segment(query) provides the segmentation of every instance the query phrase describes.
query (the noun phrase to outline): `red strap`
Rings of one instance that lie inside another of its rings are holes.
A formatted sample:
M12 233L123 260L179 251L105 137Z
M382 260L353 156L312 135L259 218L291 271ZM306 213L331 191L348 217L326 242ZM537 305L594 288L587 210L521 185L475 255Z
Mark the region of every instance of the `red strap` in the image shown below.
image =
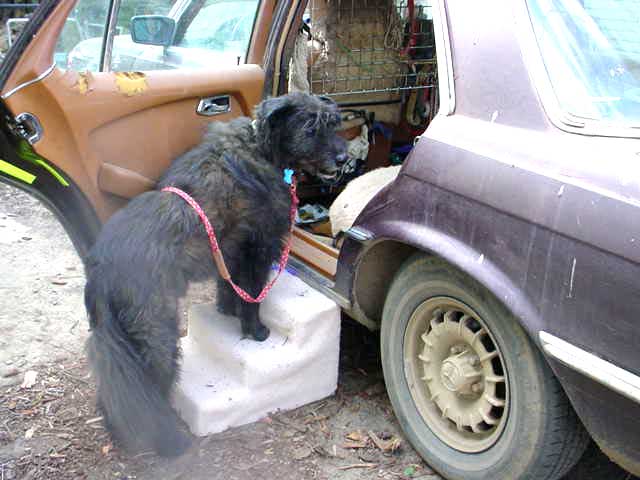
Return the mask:
M231 278L225 263L212 226L209 220L200 206L192 197L182 190L171 186L162 188L162 192L170 192L176 194L186 201L196 212L203 223L209 239L212 255L219 272L223 279L228 281L237 294L245 301L251 303L259 303L263 301L286 266L289 257L291 246L291 234L293 230L297 208L299 201L296 194L296 183L294 177L291 182L290 189L291 198L289 238L282 251L276 276L267 284L256 298L251 297L247 292L235 284Z

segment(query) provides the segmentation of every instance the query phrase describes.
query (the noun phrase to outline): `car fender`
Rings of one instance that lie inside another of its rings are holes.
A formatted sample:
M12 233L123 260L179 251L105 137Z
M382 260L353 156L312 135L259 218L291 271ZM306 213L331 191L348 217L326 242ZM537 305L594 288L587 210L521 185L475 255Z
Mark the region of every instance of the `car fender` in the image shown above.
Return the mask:
M362 243L350 238L345 242L343 256L355 256L351 295L354 308L362 312L370 313L362 300L363 285L357 286L368 261L375 257L379 257L380 249L385 245L393 244L400 257L396 263L393 272L389 272L389 265L384 266L389 279L393 277L403 262L412 253L419 251L438 256L472 277L486 288L509 309L535 342L539 343L537 334L543 324L542 319L530 300L516 284L488 258L481 252L440 230L402 220L386 220L381 218L379 222L367 222L366 227L359 227L369 238ZM384 292L377 291L375 296L379 298L390 287L390 280L384 288ZM371 278L370 271L365 276Z

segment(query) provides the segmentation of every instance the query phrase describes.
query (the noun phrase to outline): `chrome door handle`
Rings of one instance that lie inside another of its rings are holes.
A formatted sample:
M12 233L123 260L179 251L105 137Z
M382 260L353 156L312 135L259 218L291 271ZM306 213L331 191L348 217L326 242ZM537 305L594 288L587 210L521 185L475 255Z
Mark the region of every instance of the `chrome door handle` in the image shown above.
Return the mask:
M208 116L212 116L230 112L231 110L230 95L221 95L218 96L202 98L199 102L196 111L199 115Z

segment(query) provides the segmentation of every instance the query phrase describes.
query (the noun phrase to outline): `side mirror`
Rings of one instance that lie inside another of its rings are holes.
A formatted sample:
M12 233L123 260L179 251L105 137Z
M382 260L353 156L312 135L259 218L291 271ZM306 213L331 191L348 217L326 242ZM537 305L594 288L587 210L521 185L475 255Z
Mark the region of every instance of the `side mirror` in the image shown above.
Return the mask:
M136 43L169 47L172 43L176 26L176 21L172 18L160 15L142 15L140 16L135 16L131 18L131 39Z

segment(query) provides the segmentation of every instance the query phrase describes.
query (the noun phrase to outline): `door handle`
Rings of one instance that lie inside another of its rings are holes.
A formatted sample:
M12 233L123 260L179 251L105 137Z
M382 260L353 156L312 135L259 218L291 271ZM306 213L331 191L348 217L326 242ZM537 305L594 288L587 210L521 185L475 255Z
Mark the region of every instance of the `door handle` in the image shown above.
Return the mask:
M208 97L200 99L196 110L197 114L205 116L212 116L230 112L231 110L230 95L221 95L219 96Z

